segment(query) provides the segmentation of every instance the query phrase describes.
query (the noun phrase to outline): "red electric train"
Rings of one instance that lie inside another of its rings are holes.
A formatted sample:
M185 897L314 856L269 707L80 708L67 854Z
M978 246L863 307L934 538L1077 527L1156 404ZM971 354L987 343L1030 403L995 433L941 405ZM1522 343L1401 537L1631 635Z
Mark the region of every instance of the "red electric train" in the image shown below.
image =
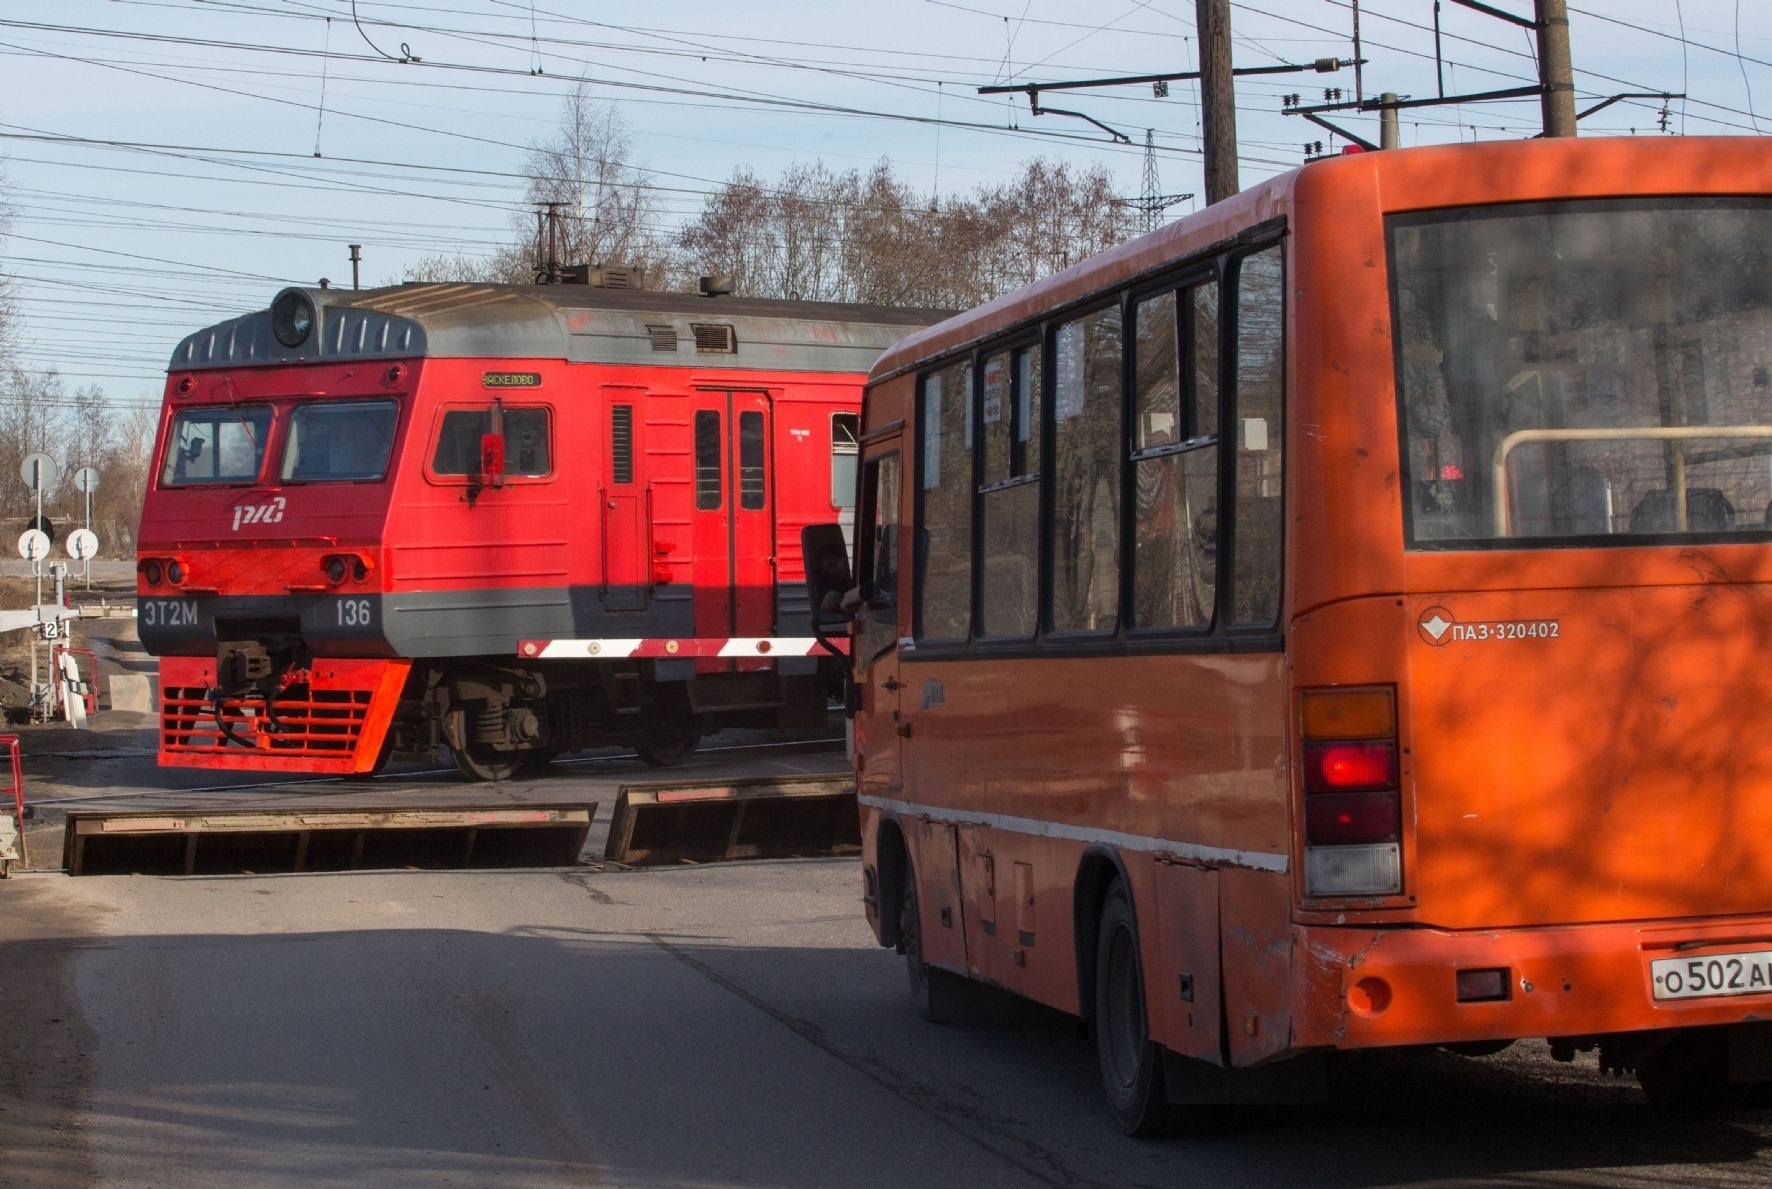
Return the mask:
M802 526L846 514L854 496L860 386L878 354L903 336L941 319L941 312L639 291L586 271L590 283L545 285L411 284L374 290L285 289L268 308L190 335L173 354L137 557L140 638L161 663L161 764L339 774L371 773L391 755L449 752L468 777L495 781L585 747L626 743L655 765L679 761L713 728L820 725L841 679L837 658L813 642L798 545Z

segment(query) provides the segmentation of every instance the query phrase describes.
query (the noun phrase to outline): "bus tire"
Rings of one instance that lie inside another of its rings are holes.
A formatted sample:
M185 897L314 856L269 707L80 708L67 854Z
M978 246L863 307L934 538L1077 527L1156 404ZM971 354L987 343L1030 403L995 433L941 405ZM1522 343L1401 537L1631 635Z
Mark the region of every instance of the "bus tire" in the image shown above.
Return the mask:
M1756 1086L1731 1083L1727 1028L1716 1027L1683 1029L1668 1038L1667 1042L1637 1058L1636 1073L1650 1107L1660 1114L1688 1117L1715 1115L1747 1104Z
M940 1024L956 1024L968 1022L973 1018L971 986L967 980L946 970L927 964L922 957L921 928L914 870L907 861L903 872L904 886L899 909L899 934L914 1006L924 1021Z
M1113 1115L1124 1134L1137 1137L1153 1137L1172 1133L1177 1111L1168 1103L1160 1047L1149 1038L1138 937L1130 896L1124 882L1117 878L1110 887L1103 903L1098 933L1095 981L1095 1034L1102 1081Z

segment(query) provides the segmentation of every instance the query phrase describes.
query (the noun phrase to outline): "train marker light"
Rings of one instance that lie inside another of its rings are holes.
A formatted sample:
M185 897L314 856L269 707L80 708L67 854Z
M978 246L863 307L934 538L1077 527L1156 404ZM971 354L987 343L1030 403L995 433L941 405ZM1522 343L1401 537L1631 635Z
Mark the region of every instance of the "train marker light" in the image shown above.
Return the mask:
M185 569L180 561L174 559L168 565L166 571L167 578L174 585L182 585L187 575Z
M333 555L323 560L323 568L327 578L332 584L337 585L343 583L347 575L347 567L344 557Z
M151 586L159 586L163 579L164 572L160 562L156 560L148 560L142 567L143 576L147 584Z

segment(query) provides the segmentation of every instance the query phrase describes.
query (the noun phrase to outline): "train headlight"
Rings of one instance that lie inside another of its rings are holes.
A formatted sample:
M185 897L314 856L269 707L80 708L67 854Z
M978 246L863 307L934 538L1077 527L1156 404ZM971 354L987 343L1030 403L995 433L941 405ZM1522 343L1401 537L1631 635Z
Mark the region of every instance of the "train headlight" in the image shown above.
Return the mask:
M277 296L271 307L271 322L274 335L284 347L292 349L299 348L310 337L315 325L315 308L307 295L296 289L287 289Z
M345 560L341 557L333 556L324 560L324 569L328 580L335 585L340 584L346 579L347 567Z
M161 583L163 576L163 570L159 561L151 560L145 563L142 568L143 575L148 585L157 586Z
M166 571L167 577L173 585L181 585L185 580L186 572L181 562L174 560L168 564Z

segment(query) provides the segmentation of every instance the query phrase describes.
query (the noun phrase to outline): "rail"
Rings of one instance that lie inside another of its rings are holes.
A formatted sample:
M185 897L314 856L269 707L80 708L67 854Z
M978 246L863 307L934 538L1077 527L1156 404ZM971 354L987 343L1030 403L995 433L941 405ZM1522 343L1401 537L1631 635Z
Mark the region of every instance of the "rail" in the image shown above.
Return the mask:
M1753 439L1772 439L1772 425L1741 425L1737 426L1683 426L1600 428L1529 429L1516 431L1504 437L1495 450L1493 464L1496 536L1512 537L1511 525L1512 511L1508 493L1507 458L1516 446L1528 442L1660 440L1667 441L1740 438ZM1675 450L1674 501L1676 531L1685 532L1689 526L1686 495L1685 453L1681 450Z

